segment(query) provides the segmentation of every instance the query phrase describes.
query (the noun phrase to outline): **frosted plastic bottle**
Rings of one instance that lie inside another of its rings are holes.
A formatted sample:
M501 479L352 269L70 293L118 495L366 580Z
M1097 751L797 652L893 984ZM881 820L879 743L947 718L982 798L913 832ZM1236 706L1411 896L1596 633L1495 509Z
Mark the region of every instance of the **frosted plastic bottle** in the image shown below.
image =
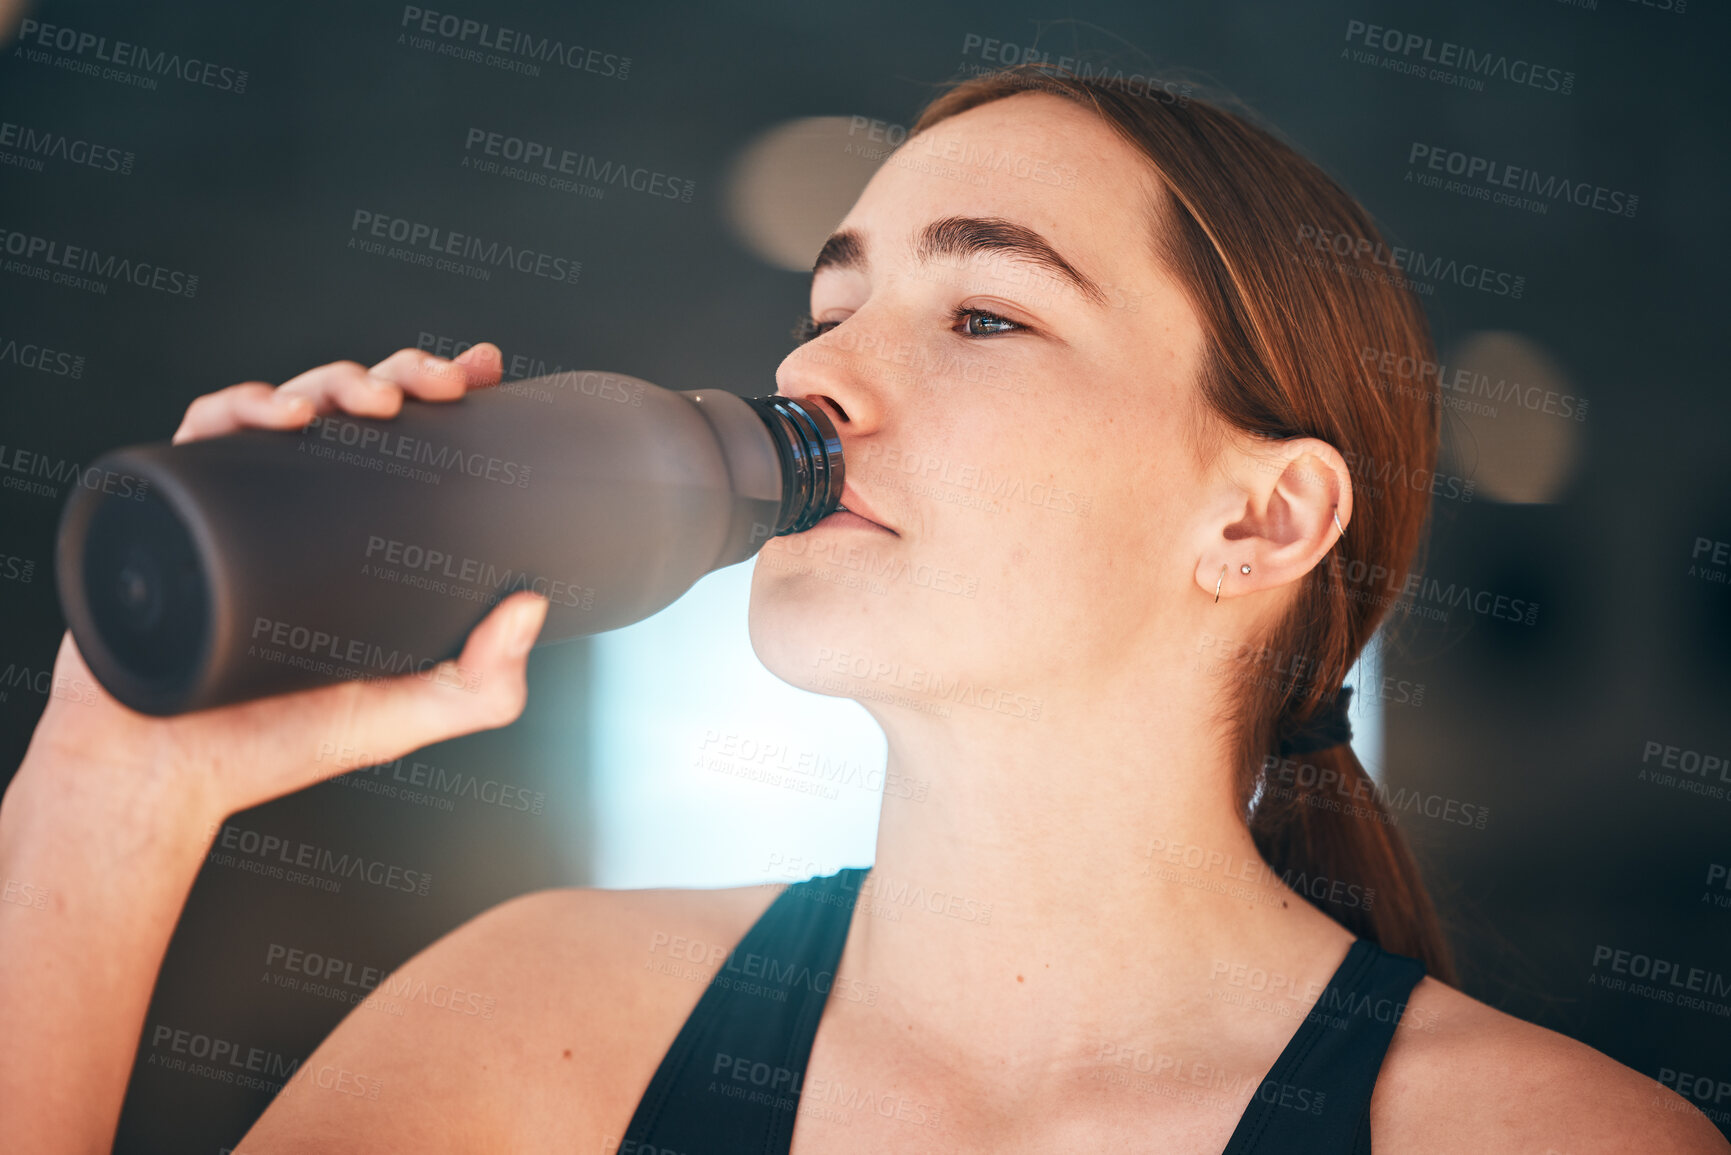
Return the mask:
M438 662L457 656L467 634L508 592L529 587L551 602L538 645L613 629L641 620L674 601L707 572L751 558L770 537L805 530L836 509L845 477L840 441L822 409L780 395L746 399L720 389L676 392L619 374L575 370L480 390L451 403L405 399L399 416L381 421L333 413L298 431L249 430L177 446L161 443L121 448L94 461L62 512L56 555L60 601L79 649L106 690L135 711L167 716L338 681L416 673L443 678Z

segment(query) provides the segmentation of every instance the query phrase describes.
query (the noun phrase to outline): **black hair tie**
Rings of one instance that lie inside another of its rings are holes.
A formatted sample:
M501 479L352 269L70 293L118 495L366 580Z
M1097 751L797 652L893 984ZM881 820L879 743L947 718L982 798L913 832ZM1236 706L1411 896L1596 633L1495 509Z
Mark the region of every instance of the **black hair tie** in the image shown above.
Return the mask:
M1338 693L1331 704L1307 724L1282 736L1279 743L1278 752L1281 757L1313 753L1350 742L1353 733L1348 714L1348 706L1354 687L1344 686Z

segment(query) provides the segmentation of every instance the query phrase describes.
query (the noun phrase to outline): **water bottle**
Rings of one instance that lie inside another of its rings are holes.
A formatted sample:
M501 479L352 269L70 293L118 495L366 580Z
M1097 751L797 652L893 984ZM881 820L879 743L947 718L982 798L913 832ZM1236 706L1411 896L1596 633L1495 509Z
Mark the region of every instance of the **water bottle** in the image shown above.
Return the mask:
M452 403L405 399L398 417L380 420L336 414L314 418L302 431L250 430L178 446L160 443L122 448L97 459L62 511L56 553L58 594L71 631L92 672L117 700L142 713L167 716L339 681L415 674L444 678L468 633L502 597L524 587L547 596L550 608L538 644L602 632L639 621L671 603L708 572L750 558L773 536L804 531L837 508L845 476L839 437L822 409L782 396L746 398L718 389L677 392L613 372L569 371L472 392Z

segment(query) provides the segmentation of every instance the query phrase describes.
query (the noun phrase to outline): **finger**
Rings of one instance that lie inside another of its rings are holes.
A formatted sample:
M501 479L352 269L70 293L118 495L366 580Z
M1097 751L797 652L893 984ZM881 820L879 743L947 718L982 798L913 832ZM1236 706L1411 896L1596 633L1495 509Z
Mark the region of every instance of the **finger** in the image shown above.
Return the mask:
M503 600L471 633L459 658L424 671L371 682L356 682L306 694L315 722L299 731L317 739L307 754L313 780L365 766L391 761L424 746L458 736L509 724L519 716L527 699L526 657L547 616L548 601L540 595L523 590ZM284 790L298 789L307 783L301 781L284 784ZM348 701L312 701L326 694Z
M418 349L406 348L398 351L368 370L372 376L392 383L411 396L430 401L452 400L461 397L467 390L467 376L464 368L450 360L432 355Z
M295 428L305 424L314 413L313 403L306 397L280 393L271 386L261 382L245 382L198 397L189 406L181 424L171 439L174 444L220 436L248 427L279 428Z
M308 398L317 414L328 414L339 410L358 416L386 418L395 416L401 408L402 392L394 383L373 375L356 361L338 361L315 368L292 378L279 387L278 393Z
M418 349L403 349L373 367L369 372L397 384L412 395L430 400L449 400L469 390L497 384L502 376L502 355L498 347L489 342L479 342L451 360L431 356Z
M455 363L465 367L468 385L471 390L498 384L502 377L502 351L494 343L482 341L455 357Z

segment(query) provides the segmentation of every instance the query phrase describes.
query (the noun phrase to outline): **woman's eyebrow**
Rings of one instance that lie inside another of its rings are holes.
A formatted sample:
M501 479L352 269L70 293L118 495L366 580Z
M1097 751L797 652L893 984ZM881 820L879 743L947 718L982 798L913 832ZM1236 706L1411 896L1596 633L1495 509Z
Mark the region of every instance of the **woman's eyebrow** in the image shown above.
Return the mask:
M931 223L921 230L915 245L916 260L925 264L942 257L966 259L981 255L1002 254L1048 271L1096 304L1107 304L1107 296L1095 281L1075 268L1047 239L1032 229L1001 218L948 217ZM862 236L853 230L841 230L828 237L813 267L813 275L826 267L866 270L868 264Z
M813 275L826 267L865 270L867 266L863 242L859 234L851 230L840 230L829 237L821 249L812 269Z

